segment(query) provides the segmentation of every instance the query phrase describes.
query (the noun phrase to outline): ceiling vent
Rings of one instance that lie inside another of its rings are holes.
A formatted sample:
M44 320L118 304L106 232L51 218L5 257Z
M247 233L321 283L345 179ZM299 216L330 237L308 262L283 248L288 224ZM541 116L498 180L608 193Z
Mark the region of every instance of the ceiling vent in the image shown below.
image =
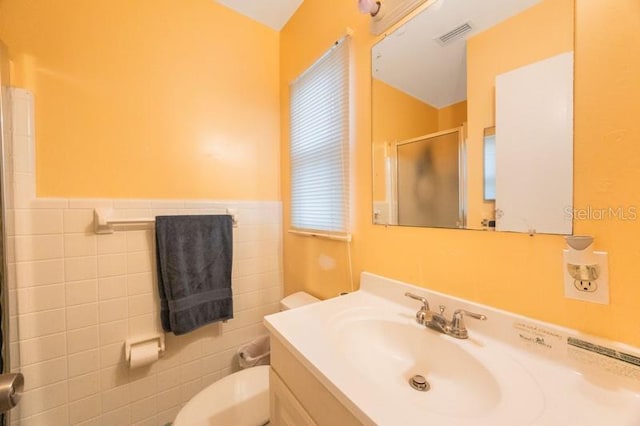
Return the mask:
M472 31L472 26L470 22L465 22L465 23L449 31L434 39L436 42L442 46L446 46L456 40L461 38L468 33Z

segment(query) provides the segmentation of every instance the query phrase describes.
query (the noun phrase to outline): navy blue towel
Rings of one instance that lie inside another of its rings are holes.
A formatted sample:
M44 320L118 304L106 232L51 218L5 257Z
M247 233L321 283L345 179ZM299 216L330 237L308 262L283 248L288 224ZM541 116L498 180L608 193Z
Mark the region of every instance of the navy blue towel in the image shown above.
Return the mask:
M156 216L156 247L158 282L161 306L160 315L163 329L177 335L184 334L209 323L233 318L233 309L231 280L233 243L232 238L232 217L228 215L187 215L183 216Z

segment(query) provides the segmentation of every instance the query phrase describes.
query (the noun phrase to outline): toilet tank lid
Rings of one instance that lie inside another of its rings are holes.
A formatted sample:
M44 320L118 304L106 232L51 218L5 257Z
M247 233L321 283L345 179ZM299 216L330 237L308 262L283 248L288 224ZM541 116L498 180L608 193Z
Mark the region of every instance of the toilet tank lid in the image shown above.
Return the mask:
M319 299L305 292L300 291L287 296L281 300L281 308L284 310L289 309L293 309L302 306L317 302L319 301Z

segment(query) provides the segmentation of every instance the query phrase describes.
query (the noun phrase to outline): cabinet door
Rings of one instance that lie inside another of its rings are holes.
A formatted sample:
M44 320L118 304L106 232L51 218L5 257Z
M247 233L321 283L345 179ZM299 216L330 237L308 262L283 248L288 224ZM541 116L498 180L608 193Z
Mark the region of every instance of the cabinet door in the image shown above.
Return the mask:
M315 426L316 424L311 418L292 393L281 380L275 371L271 367L270 372L270 426Z
M567 52L496 76L496 135L495 144L496 166L496 210L501 213L496 216L496 231L530 232L571 235L572 229L572 210L573 196L573 52Z

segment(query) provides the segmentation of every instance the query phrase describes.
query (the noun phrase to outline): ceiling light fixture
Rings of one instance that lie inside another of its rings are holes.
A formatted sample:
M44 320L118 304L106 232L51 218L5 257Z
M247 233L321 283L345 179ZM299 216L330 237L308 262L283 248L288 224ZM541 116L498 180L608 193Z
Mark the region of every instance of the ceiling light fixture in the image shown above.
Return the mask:
M358 5L360 12L370 14L373 18L380 12L381 6L381 1L369 0L358 0Z

